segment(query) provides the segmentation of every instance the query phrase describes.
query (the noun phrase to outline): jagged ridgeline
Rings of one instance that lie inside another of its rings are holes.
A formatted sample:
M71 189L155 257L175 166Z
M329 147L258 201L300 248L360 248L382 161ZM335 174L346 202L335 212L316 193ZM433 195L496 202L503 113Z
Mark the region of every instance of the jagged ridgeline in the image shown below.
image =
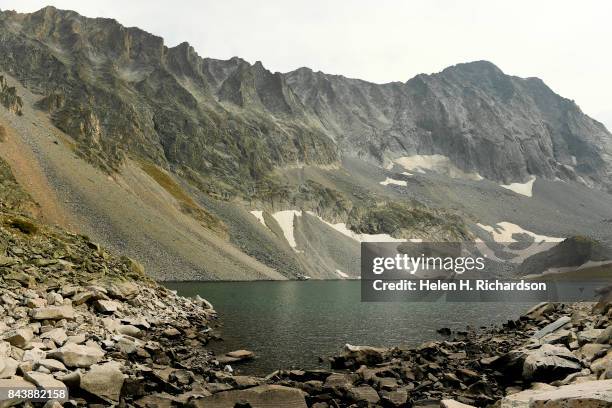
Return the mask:
M315 72L304 68L285 74L269 72L260 62L252 65L238 58L224 61L199 57L187 42L168 49L162 39L136 28L125 28L112 19L88 19L75 13L49 7L32 14L1 13L0 67L44 96L39 105L50 112L56 125L76 139L81 153L109 171L116 170L126 153L184 172L209 191L224 194L247 194L276 166L297 164L330 164L349 154L377 162L413 154L440 154L448 157L459 168L501 182L523 181L530 175L567 180L581 179L596 186L609 187L611 139L603 125L585 116L574 103L555 94L539 78L522 79L505 75L494 65L484 62L456 65L438 74L418 76L405 83L378 84Z

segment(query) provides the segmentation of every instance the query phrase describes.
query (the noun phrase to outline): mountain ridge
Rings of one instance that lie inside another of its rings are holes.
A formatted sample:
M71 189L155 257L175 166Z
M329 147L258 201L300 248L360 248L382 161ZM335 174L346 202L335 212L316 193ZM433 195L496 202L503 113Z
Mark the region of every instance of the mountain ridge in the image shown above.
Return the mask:
M162 38L135 27L126 28L113 19L90 19L73 12L48 7L32 14L3 12L5 22L18 36L25 34L48 48L36 50L44 54L64 78L90 85L92 95L70 95L80 106L54 108L58 98L55 93L67 85L61 78L46 85L47 101L41 102L52 111L57 126L77 138L85 136L84 149L91 159L116 167L123 150L150 158L158 164L186 166L198 173L228 179L234 190L238 181L231 178L229 168L215 172L218 151L205 154L208 163L195 160L188 144L195 146L226 141L228 133L257 152L261 160L255 160L239 148L229 154L242 168L241 175L256 182L275 167L292 163L331 164L344 155L354 155L383 165L402 156L440 154L446 156L460 169L480 173L487 178L505 183L526 181L532 175L553 179L577 180L608 190L611 167L612 137L603 126L584 115L575 103L556 94L539 79L508 76L493 64L485 61L457 64L434 74L420 74L406 81L381 84L301 68L283 74L267 70L260 61L251 64L237 57L226 61L202 57L186 42L168 48ZM123 104L125 128L120 132L133 134L133 142L113 132L91 105L91 99L97 97L108 100L104 104ZM107 85L111 96L96 88ZM155 99L164 100L164 107L155 106ZM206 135L197 131L198 126L207 127ZM72 58L61 59L68 48ZM75 123L74 118L75 112L83 118ZM19 80L28 76L13 72ZM500 120L504 115L518 120ZM142 106L142 112L134 111L134 106ZM227 127L229 117L236 126ZM2 68L11 72L10 62ZM177 140L177 132L187 140ZM537 123L542 123L542 129L534 129ZM259 133L259 137L251 138L250 133ZM171 122L174 129L164 129Z

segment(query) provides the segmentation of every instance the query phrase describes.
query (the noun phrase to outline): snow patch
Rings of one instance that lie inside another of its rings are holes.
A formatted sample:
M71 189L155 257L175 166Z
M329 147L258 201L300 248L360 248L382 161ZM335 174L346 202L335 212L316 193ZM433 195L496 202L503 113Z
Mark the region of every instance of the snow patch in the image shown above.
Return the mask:
M503 188L511 190L518 194L520 194L528 197L532 197L532 193L533 185L537 177L532 176L528 182L522 183L513 183L506 185L499 185Z
M417 155L401 157L395 160L396 163L402 166L409 171L415 171L421 173L425 173L425 170L433 171L439 173L444 174L452 178L460 178L474 180L480 180L484 179L481 175L475 172L466 172L460 169L452 163L448 157L437 154L432 155Z
M385 180L385 181L380 182L379 184L384 185L386 186L391 184L396 185L403 186L407 186L407 182L403 180L398 180L387 177Z
M263 215L263 211L254 210L249 212L263 225L267 227Z
M481 228L491 234L494 241L504 247L502 252L505 253L505 260L514 263L520 263L529 257L550 248L550 244L561 242L564 238L553 237L537 234L530 231L526 230L515 224L507 222L500 222L494 226L490 226L481 224L476 224ZM513 249L510 244L517 242L512 236L515 234L524 234L532 237L534 242L525 248L521 249ZM495 251L488 248L487 243L477 238L477 247L481 253L490 259L501 261L496 255ZM512 255L510 259L506 257Z
M325 224L329 226L344 235L358 242L406 242L409 240L395 238L387 234L360 234L356 233L348 228L345 223L341 223L333 224L326 221L312 211L308 211L307 213L312 216L315 217ZM410 242L420 242L420 240L416 239L411 239Z
M477 225L484 230L491 234L495 242L509 243L518 242L512 238L512 235L517 234L525 234L533 238L535 243L554 242L560 242L564 240L564 238L546 236L544 235L540 235L524 229L518 225L508 222L501 222L493 226L484 225L479 223Z
M297 216L301 216L301 211L295 210L286 210L284 211L280 211L272 214L273 217L277 222L282 230L285 237L287 241L292 248L297 251L297 246L294 235L294 218Z
M413 176L413 174L405 171L405 172L400 173L407 176Z
M340 277L345 278L349 278L349 275L343 272L338 269L336 269L336 272Z

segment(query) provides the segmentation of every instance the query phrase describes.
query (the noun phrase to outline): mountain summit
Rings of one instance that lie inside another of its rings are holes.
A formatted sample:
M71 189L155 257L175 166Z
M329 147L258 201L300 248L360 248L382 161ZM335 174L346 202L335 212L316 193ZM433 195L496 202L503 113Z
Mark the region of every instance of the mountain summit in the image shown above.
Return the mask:
M432 75L419 75L404 83L377 84L300 69L285 74L269 72L259 61L252 65L236 57L226 61L201 58L187 42L168 49L161 38L135 28L125 28L114 20L85 18L76 13L48 7L30 15L3 11L0 20L2 30L0 67L45 96L40 104L50 111L56 125L79 141L80 152L103 166L115 169L123 153L144 157L159 164L184 167L203 178L221 177L235 190L247 180L255 182L276 166L299 163L329 164L348 154L380 163L410 154L445 155L457 168L505 183L524 181L533 175L550 179L577 180L596 186L610 188L612 137L602 125L583 114L574 103L555 94L540 79L510 77L488 61L459 64Z

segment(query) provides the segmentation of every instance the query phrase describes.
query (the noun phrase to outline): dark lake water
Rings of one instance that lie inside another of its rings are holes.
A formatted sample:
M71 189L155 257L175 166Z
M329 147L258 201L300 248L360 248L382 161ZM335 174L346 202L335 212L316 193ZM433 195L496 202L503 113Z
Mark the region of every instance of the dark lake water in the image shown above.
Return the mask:
M259 281L255 282L184 282L164 283L169 289L177 290L180 295L192 297L198 294L212 303L220 316L223 340L210 345L211 349L218 353L245 348L255 352L258 358L251 362L233 367L243 373L264 375L277 369L329 367L327 361L320 363L318 357L327 357L340 351L344 344L382 346L414 346L428 340L443 339L435 330L444 326L458 331L469 325L473 327L501 323L518 316L529 308L530 304L506 303L362 303L360 299L360 281L303 281L269 282Z

